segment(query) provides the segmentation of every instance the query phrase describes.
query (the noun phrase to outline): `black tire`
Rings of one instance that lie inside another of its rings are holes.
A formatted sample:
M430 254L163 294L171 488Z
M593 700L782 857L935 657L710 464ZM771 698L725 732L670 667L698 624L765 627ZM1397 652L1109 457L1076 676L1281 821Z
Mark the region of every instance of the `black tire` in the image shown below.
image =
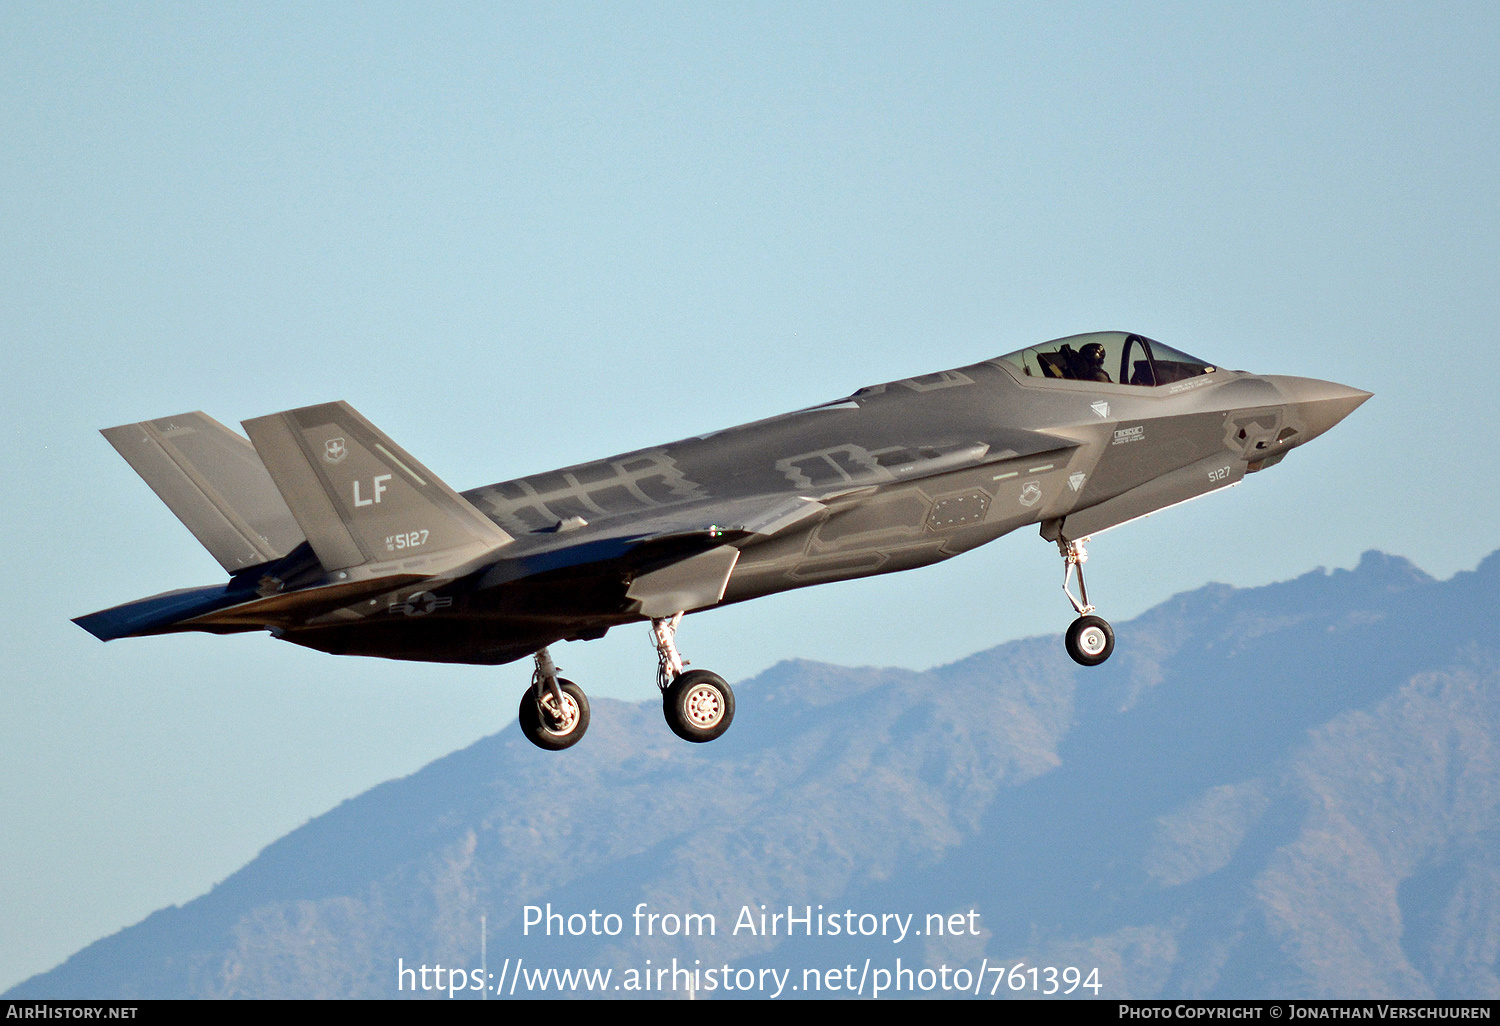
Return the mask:
M521 729L526 738L540 748L552 751L564 750L577 743L586 732L590 719L589 703L582 689L570 680L558 678L558 683L568 715L567 721L560 725L553 724L539 707L536 692L528 687L522 694L518 716ZM542 695L543 701L551 703L550 693L544 688Z
M1070 626L1064 639L1068 653L1073 660L1084 666L1092 666L1100 664L1107 660L1113 651L1115 640L1111 625L1101 617L1090 615L1078 617Z
M720 737L731 725L735 710L735 702L732 690L723 678L707 670L695 670L680 674L663 693L664 714L669 727L682 739L696 743L705 743Z

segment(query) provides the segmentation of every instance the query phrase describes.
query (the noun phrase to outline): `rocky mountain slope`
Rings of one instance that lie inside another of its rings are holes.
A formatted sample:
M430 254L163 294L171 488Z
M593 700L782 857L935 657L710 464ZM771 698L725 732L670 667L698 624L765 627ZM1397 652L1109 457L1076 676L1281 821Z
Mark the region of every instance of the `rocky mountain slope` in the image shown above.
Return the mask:
M1402 559L1368 552L1358 567L1248 590L1215 585L1179 596L1118 628L1116 657L1098 669L1074 667L1056 637L1016 641L924 673L786 662L739 686L735 728L714 744L693 747L671 736L655 706L598 700L586 741L562 755L538 752L513 727L348 801L283 838L209 893L97 942L6 996L412 996L397 966L481 967L481 915L488 972L499 979L513 964L610 967L613 986L647 964L792 969L787 991L811 968L967 967L971 974L991 964L1098 968L1099 996L1500 997L1500 552L1472 572L1438 583ZM823 914L913 914L905 939L733 932L745 906L757 917L761 908ZM620 915L619 936L522 935L527 904L562 912ZM634 936L633 910L715 915L714 937ZM926 930L929 914L973 911L957 935Z

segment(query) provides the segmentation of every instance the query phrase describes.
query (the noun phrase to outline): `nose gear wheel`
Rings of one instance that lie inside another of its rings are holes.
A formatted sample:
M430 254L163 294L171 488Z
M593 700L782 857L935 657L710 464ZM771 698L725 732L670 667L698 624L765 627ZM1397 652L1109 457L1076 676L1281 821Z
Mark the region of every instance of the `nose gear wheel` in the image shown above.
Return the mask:
M1114 636L1112 628L1106 620L1093 614L1096 607L1089 603L1082 565L1088 560L1085 544L1089 539L1067 540L1059 537L1057 543L1065 564L1063 591L1079 616L1070 626L1065 636L1065 647L1070 657L1080 665L1091 666L1100 664L1108 659L1114 649ZM1069 585L1076 571L1080 595L1075 598Z
M1114 636L1111 626L1101 617L1090 615L1078 617L1070 626L1065 636L1065 644L1069 655L1078 663L1085 666L1097 665L1108 659L1114 648Z

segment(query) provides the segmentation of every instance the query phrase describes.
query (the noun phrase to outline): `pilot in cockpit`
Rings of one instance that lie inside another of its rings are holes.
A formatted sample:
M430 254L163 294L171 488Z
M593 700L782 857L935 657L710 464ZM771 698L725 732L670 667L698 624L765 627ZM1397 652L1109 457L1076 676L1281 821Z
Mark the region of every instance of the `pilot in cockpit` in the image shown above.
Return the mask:
M1085 345L1080 349L1079 354L1083 366L1077 378L1084 380L1112 383L1112 379L1104 367L1106 356L1106 351L1104 346L1098 343L1090 343Z

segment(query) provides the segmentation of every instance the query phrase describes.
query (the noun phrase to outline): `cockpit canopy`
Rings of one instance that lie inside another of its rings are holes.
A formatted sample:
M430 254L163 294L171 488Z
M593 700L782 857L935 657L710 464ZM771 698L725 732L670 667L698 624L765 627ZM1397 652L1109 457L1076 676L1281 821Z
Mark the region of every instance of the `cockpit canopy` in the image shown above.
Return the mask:
M1139 335L1120 332L1096 332L1062 338L1008 354L1001 358L1014 364L1025 376L1152 387L1215 372L1216 368L1196 358Z

